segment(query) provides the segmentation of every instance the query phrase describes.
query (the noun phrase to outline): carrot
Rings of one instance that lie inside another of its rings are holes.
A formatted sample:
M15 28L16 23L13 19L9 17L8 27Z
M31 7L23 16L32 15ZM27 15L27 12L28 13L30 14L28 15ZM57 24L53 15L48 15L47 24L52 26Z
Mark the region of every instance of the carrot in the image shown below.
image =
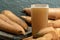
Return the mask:
M24 22L26 21L24 21L15 15L10 11L9 10L5 10L1 12L3 14L9 18L11 20L19 24L20 25L26 30L28 29L28 25Z
M22 18L26 21L31 24L31 17L29 16L21 16L21 18Z
M56 30L52 27L46 27L48 28L44 28L39 31L35 34L34 35L33 37L36 38L46 34L47 33L54 32Z
M56 32L59 38L60 38L60 28L56 28Z
M60 40L60 28L56 28L56 33L58 36L59 40Z
M56 33L55 32L52 32L48 33L44 35L41 37L37 38L37 40L58 40L59 39Z
M48 17L50 19L60 19L60 8L49 8L49 12Z
M55 20L53 23L53 27L56 28L60 28L60 20Z
M25 34L25 32L23 28L19 27L17 27L13 26L1 19L0 20L0 30L11 33L19 35L21 34Z
M37 38L37 40L51 40L53 37L51 33L48 33L46 34L42 37Z
M27 14L31 16L31 8L24 8L23 11Z
M53 26L51 27L55 27L53 25L54 20L48 20L48 27Z

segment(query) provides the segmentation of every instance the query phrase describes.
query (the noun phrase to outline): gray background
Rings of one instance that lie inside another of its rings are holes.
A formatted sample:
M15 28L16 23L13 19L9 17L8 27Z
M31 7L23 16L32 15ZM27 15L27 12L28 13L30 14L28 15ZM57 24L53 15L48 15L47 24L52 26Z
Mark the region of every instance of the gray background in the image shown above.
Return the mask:
M42 4L40 3L45 4L49 4L50 7L60 7L60 0L0 0L0 11L7 9L10 10L19 16L21 15L25 15L25 14L21 12L23 8L28 7L30 7L31 4Z

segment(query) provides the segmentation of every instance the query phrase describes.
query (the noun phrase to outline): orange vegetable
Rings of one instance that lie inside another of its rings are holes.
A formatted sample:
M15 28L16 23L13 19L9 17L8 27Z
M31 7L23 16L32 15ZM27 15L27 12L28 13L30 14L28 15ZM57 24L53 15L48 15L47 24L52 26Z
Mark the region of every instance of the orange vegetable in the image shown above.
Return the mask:
M60 28L56 28L56 32L59 38L60 38Z
M52 32L48 33L44 35L41 37L37 38L37 40L59 40L59 39L56 33L55 32Z
M60 28L60 20L55 20L53 23L53 27L56 28Z
M31 8L24 8L23 11L29 15L31 16Z
M21 16L21 18L22 18L26 21L31 24L31 17L29 16Z

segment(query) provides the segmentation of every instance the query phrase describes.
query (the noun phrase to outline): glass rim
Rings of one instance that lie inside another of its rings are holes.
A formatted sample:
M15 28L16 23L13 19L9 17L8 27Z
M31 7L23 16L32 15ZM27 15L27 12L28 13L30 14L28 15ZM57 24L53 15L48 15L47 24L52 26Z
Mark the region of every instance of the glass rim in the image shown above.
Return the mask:
M32 3L31 8L49 8L49 5L47 4L33 4Z

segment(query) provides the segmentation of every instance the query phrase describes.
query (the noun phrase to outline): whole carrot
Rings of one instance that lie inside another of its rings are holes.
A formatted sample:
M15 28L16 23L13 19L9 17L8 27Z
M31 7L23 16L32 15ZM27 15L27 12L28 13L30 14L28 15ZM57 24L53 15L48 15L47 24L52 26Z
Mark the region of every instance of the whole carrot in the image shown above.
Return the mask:
M15 15L10 11L9 10L5 10L0 13L2 13L6 16L11 20L19 24L20 25L26 30L28 29L28 25L24 22L26 21L24 21Z

